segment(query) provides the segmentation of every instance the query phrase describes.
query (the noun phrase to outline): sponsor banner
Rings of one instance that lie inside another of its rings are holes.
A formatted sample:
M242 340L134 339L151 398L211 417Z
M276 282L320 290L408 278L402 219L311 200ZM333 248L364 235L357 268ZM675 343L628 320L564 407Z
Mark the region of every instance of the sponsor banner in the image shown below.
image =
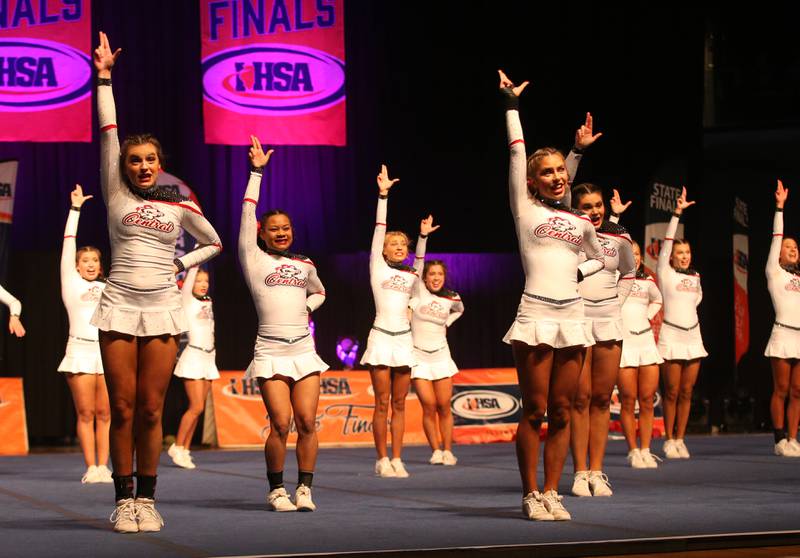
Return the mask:
M748 277L749 254L748 211L747 204L737 197L734 206L733 261L734 289L734 322L735 344L735 361L737 365L749 347L749 316L748 289L747 285Z
M650 274L657 279L657 261L662 242L665 237L667 227L678 198L681 193L681 187L655 181L649 186L645 223L645 241L643 248L643 259L646 272ZM651 322L654 335L657 342L664 313L660 311ZM679 224L676 234L676 238L683 238L683 224Z
M91 56L91 0L1 0L0 5L0 141L27 141L48 142L65 141L88 142L92 140L91 95L94 71Z
M11 224L13 220L13 209L14 191L16 187L16 182L18 166L18 161L12 160L0 162L0 223L4 223Z
M0 378L0 455L27 455L29 451L22 378Z
M203 105L206 144L249 145L249 135L257 135L265 145L346 145L345 99L344 0L200 0L202 49Z
M462 370L453 378L454 384L451 406L454 420L454 429L453 438L456 443L470 444L514 441L516 434L517 426L521 416L522 404L515 370L510 367L500 369L482 369Z

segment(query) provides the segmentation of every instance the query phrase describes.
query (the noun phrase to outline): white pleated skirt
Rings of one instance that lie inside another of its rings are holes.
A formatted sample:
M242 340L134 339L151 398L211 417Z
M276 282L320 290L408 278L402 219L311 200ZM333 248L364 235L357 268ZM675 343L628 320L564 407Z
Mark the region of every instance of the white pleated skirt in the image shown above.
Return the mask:
M584 304L584 310L586 318L591 320L592 324L592 334L595 342L619 341L624 338L623 326L618 304L603 306L592 306Z
M98 341L92 341L70 337L68 340L64 357L58 367L58 372L67 373L98 374L103 374L104 372Z
M788 359L800 359L800 330L784 327L778 325L774 325L764 354L769 357Z
M417 363L411 370L411 378L435 381L454 376L459 371L451 356L449 346L446 345L435 352L429 352L415 347L413 353Z
M214 380L220 377L215 360L216 355L215 351L208 352L202 349L187 345L181 355L175 368L174 373L175 377L200 380Z
M287 377L296 381L316 372L322 373L330 367L317 355L313 338L310 334L300 340L293 343L258 336L255 343L254 356L245 373L245 379L260 378L271 378L277 375Z
M649 330L644 333L637 335L627 332L623 339L620 368L637 368L640 366L660 364L664 361L660 354L652 332L653 331Z
M688 331L663 323L659 334L658 349L661 356L664 360L691 360L708 356L704 347L699 325Z
M366 349L360 361L361 365L374 366L403 367L412 367L417 363L414 353L412 334L410 330L406 333L398 335L391 335L373 328L370 332Z
M502 341L509 344L513 341L519 341L531 346L535 346L544 344L554 348L562 348L576 346L588 347L595 343L592 333L592 321L585 317L583 301L579 300L575 303L563 306L555 306L523 294L518 310L516 318Z
M108 281L90 323L103 331L112 331L139 337L166 335L178 335L188 329L182 305L180 292L175 284L158 291L138 292Z

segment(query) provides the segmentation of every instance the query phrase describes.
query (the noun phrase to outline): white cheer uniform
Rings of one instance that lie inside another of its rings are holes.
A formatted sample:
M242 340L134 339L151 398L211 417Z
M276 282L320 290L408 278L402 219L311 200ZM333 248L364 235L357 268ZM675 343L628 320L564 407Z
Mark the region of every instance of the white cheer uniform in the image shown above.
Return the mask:
M630 289L630 282L634 277L635 261L633 255L631 237L623 227L615 223L604 221L596 231L597 237L603 251L604 259L604 268L599 272L583 280L578 286L578 291L583 299L585 316L592 320L592 333L596 342L623 340L624 336L621 314L621 307ZM581 257L585 260L585 255L581 252Z
M21 316L22 306L19 300L17 299L7 291L0 284L0 302L9 307L10 315L15 316Z
M787 271L780 266L779 261L780 252L783 239L783 211L776 211L774 216L773 235L766 267L767 282L775 313L775 322L765 352L765 356L786 359L800 359L800 275Z
M621 312L623 324L623 341L620 368L635 368L646 365L659 364L663 361L656 345L650 322L662 308L662 296L653 277L642 275L631 280L631 286L630 291L622 306Z
M138 336L176 335L188 329L173 271L173 266L187 268L198 265L219 254L222 247L218 236L195 203L189 201L171 202L142 198L123 182L120 166L120 150L113 93L110 86L98 86L97 96L99 124L101 128L101 187L108 214L108 225L111 248L112 264L107 285L90 323L104 331L113 331ZM176 260L175 245L185 228L199 243L200 247Z
M463 314L464 310L463 302L458 294L447 289L442 289L436 293L429 291L421 278L417 283L414 296L408 304L412 310L411 325L415 357L417 364L412 369L411 377L433 381L451 377L457 373L458 369L451 357L448 343L446 338L447 328Z
M257 246L257 225L256 212L262 175L258 172L251 172L243 203L238 245L240 261L245 279L256 307L259 323L253 358L246 371L246 378L270 378L277 375L299 380L315 372L324 372L329 367L317 354L309 326L309 313L317 309L325 301L325 291L312 261L304 256L275 251L264 252Z
M679 223L679 216L672 215L659 254L657 265L658 284L663 297L664 318L657 345L661 356L664 360L689 360L706 357L707 353L703 344L696 307L702 302L702 291L699 273L694 271L686 272L676 271L669 263L675 234Z
M556 348L575 346L590 346L594 343L591 320L585 319L583 301L578 292L577 270L586 278L603 269L604 257L593 226L588 218L562 204L553 207L530 194L527 185L526 166L526 154L518 110L512 109L506 112L510 156L509 185L511 210L515 220L522 263L526 278L524 290L515 320L503 340L506 344L516 340L534 346L543 344ZM578 258L582 249L588 258L581 263Z
M387 199L379 197L377 206L376 223L372 241L370 257L370 280L376 311L376 316L368 338L367 346L360 363L367 366L412 367L416 365L413 348L413 341L408 314L409 301L419 277L424 259L427 239L420 236L417 240L415 262L413 268L401 264L389 266L383 255L384 240L386 235Z
M199 271L198 267L193 267L187 272L181 291L182 304L188 323L188 342L179 359L174 371L176 377L201 380L214 380L220 377L215 361L214 319L212 301L209 296L198 298L193 295L193 288Z
M105 282L96 280L88 281L82 278L76 268L76 240L80 211L70 209L65 227L60 266L61 292L63 303L67 311L70 325L65 355L58 367L58 372L100 374L104 373L99 347L97 327L91 325L90 320L96 309L105 286Z

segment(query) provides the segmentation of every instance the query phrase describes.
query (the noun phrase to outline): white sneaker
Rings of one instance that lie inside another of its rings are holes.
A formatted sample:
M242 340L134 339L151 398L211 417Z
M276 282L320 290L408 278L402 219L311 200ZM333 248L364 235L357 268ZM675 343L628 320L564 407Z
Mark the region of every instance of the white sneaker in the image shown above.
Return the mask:
M448 466L455 466L458 460L451 451L445 450L443 453L443 465Z
M184 448L183 446L178 446L174 443L168 448L167 452L169 456L174 459L176 455L183 452Z
M377 476L386 478L387 477L396 477L397 475L388 457L385 457L380 459L376 460L374 469Z
M395 473L395 476L399 478L407 478L410 476L403 463L400 458L393 458L391 461L391 465Z
M690 454L687 448L683 439L676 439L675 444L680 458L685 459L690 459Z
M629 464L632 468L647 468L643 460L640 450L638 448L634 448L629 451L627 456L627 460Z
M774 454L777 456L785 456L788 445L788 440L784 438L779 442L774 445Z
M138 524L138 530L141 532L155 532L160 531L164 524L163 518L155 508L155 503L153 499L147 498L136 498L135 503L135 511Z
M112 471L105 465L98 465L97 468L97 474L98 482L103 483L113 483Z
M297 507L292 502L287 492L284 487L273 489L268 495L268 502L273 511L284 512L296 511Z
M591 497L592 495L589 486L589 471L579 471L574 474L574 480L572 488L572 494L581 497Z
M190 469L194 469L197 467L194 463L189 449L184 449L183 456L184 468Z
M797 439L790 439L787 444L786 451L784 455L788 457L800 457L800 444Z
M435 465L443 465L443 451L439 449L433 450L433 452L429 461L430 464Z
M297 511L303 512L308 511L315 511L316 507L311 498L311 488L301 484L296 488L295 503Z
M608 477L601 471L591 471L589 474L589 479L588 483L594 497L598 496L605 497L611 496L613 493Z
M193 469L196 467L193 462L189 454L189 450L185 449L184 447L173 444L167 451L168 455L172 458L173 463L179 467L189 469Z
M533 491L522 498L522 508L523 514L531 520L542 521L552 521L555 519L553 515L545 506L542 495L537 491Z
M542 497L545 509L553 516L554 520L559 521L571 520L571 516L562 503L563 497L558 495L555 490L549 490Z
M117 501L115 510L108 519L114 523L114 531L122 533L134 533L139 531L139 527L137 521L135 503L133 498L128 498Z
M81 479L81 483L86 484L90 484L102 482L100 480L98 469L96 465L90 465L87 469Z
M640 449L640 455L645 468L657 468L658 466L657 461L661 461L661 458L655 455L650 452L649 448Z
M667 459L680 459L681 457L675 440L669 439L664 442L663 449L664 454Z

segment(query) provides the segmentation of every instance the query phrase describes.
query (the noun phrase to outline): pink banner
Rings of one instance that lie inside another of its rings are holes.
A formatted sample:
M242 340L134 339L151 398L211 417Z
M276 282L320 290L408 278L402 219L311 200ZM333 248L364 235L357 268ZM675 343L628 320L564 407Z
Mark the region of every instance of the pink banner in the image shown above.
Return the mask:
M200 0L202 49L204 127L206 144L249 145L249 135L257 135L265 145L341 145L346 145L345 99L344 0Z
M0 0L0 141L23 141L54 142L69 141L88 142L92 141L91 118L91 96L93 73L91 58L91 0Z

